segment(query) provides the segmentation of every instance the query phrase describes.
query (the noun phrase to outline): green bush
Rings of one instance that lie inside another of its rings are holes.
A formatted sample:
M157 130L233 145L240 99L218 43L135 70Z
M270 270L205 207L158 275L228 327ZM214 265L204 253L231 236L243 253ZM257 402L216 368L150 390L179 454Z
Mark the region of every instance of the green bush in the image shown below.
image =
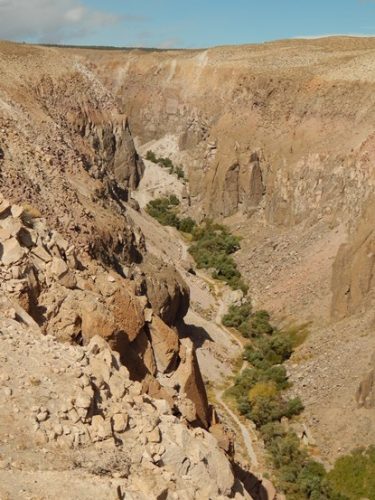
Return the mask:
M367 449L358 449L353 451L350 455L341 457L336 462L333 469L327 475L329 485L337 492L349 500L355 500L363 498L375 499L375 446L371 446Z
M249 329L249 319L252 311L251 304L247 302L239 306L233 305L229 307L228 313L223 316L222 320L222 324L227 327L235 328L239 331L246 337Z
M169 204L173 206L177 206L181 203L180 202L176 195L175 196L174 194L169 196Z
M159 198L151 201L147 204L146 209L147 213L153 217L161 224L165 226L170 226L178 228L179 224L179 219L174 210L179 204L179 200L174 194L169 197Z
M289 359L293 351L292 343L289 337L280 333L277 333L271 336L263 336L253 341L253 343L246 346L244 356L247 361L256 367L265 370L275 365L280 364Z
M323 465L315 461L310 458L306 449L302 447L298 438L294 432L286 430L280 423L269 423L260 428L260 430L267 449L270 461L276 472L278 485L286 494L288 499L297 500L305 499L318 500L346 500L346 498L334 490L327 480L327 474Z
M182 179L185 178L185 174L183 169L179 166L175 167L171 159L169 158L160 157L158 158L153 151L149 150L146 155L146 160L150 161L156 164L158 164L164 168L168 169L169 173L171 174L175 173L177 175L178 179Z
M178 179L183 179L185 178L185 174L183 169L181 168L183 167L178 166L175 168L175 172L176 174Z
M158 163L157 157L153 151L149 150L146 155L146 160L150 161L154 163Z
M250 303L246 303L240 306L230 306L228 313L223 317L222 322L224 326L236 328L245 338L258 337L264 334L270 335L274 332L274 328L270 323L270 314L266 311L262 310L252 313Z
M185 217L187 218L182 218L179 223L179 230L182 232L188 233L192 233L194 230L196 226L196 224L194 220L190 217Z
M274 328L270 323L270 316L268 312L264 310L261 310L254 313L251 319L249 334L249 337L257 337L261 335L266 334L270 335L274 332Z
M303 409L303 405L299 398L288 400L285 399L278 393L274 395L270 394L261 394L253 398L252 401L243 397L240 398L238 407L241 413L254 422L257 427L260 427L271 422L278 421L283 417L291 417L300 414Z
M225 226L207 220L201 225L196 227L192 233L194 242L189 251L195 260L198 268L213 269L212 276L216 279L224 281L233 289L240 289L247 293L247 287L243 280L231 255L240 248L239 238L231 234Z

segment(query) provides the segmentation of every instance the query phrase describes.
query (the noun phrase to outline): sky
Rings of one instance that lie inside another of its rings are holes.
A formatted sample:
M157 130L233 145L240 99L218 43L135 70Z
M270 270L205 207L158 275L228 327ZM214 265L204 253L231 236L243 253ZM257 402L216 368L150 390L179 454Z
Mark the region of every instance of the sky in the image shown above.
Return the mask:
M84 45L102 45L170 48L199 48L219 45L257 43L279 39L341 34L352 35L375 35L375 0L191 0L187 1L171 0L0 0L0 39L42 43L54 43Z

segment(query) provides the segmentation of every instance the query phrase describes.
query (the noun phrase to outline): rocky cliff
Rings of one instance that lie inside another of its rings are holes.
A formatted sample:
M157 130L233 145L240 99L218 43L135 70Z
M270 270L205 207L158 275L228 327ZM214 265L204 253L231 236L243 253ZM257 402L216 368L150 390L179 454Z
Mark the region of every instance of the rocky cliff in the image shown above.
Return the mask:
M338 439L342 450L373 438L373 427L366 424L370 414L357 416L356 440L349 435L353 420L344 416L349 408L356 413L354 397L363 374L371 368L374 291L373 269L374 185L374 62L375 44L373 39L346 38L282 41L255 46L225 47L192 51L126 51L120 55L104 51L94 57L90 52L72 51L88 63L104 84L111 89L129 115L133 131L143 150L153 149L183 166L189 179L190 213L199 219L208 216L225 220L242 238L242 249L236 257L242 272L249 281L252 300L257 307L269 309L280 321L288 324L310 322L311 336L295 357L291 372L300 395L306 400L309 423L318 437L320 446L331 456L327 444L334 427L334 415L341 414L343 429ZM345 349L350 344L357 354L348 371Z
M166 52L127 51L119 55L104 51L94 57L89 52L75 52L84 60L89 60L92 69L113 92L129 115L134 133L141 143L168 143L171 158L184 166L189 178L189 193L192 210L196 217L210 216L222 218L234 216L237 223L242 222L241 234L248 240L255 239L258 245L266 231L257 228L272 228L274 234L291 234L303 226L312 231L319 226L312 238L317 241L324 230L329 253L336 253L344 238L329 238L335 228L348 232L359 223L375 184L372 162L374 148L372 92L374 81L372 66L374 43L371 39L330 38L311 41L292 41L269 43L258 46L224 47L198 51ZM324 316L328 319L329 309L335 310L336 293L331 307L327 305L332 268L328 258L324 262ZM253 296L267 296L267 292L254 285ZM309 310L300 312L304 318L310 318L313 313ZM249 265L244 264L244 270L253 279ZM297 304L302 309L309 309L303 304Z
M188 178L187 212L199 219L208 216L225 220L242 238L237 262L248 282L255 307L269 309L281 323L312 321L310 338L296 353L289 367L295 390L307 404L305 418L326 460L375 438L372 402L373 372L360 382L372 367L374 229L374 59L375 44L372 39L333 39L279 42L257 46L229 47L192 51L102 51L35 47L0 43L0 104L1 278L11 320L75 346L75 350L86 349L96 335L105 340L144 398L167 400L170 414L189 425L210 426L210 411L194 349L189 338L179 339L179 324L189 308L188 286L174 268L148 252L144 234L128 215L129 207L138 208L131 195L138 185L145 168L137 150L154 149L183 167ZM240 495L233 477L211 495ZM97 407L100 415L114 427L113 412ZM334 433L340 418L340 434ZM107 439L118 440L116 432ZM12 323L18 336L19 326Z
M2 394L13 407L38 407L30 417L35 429L24 428L19 444L25 452L20 454L19 461L38 459L31 455L35 445L61 448L69 463L86 462L81 453L94 454L93 446L103 448L103 463L95 456L93 466L122 478L130 476L128 484L120 481L120 490L137 491L137 498L197 497L251 498L232 472L231 457L218 446L216 438L204 431L211 426L211 412L192 340L180 339L178 326L189 308L189 290L181 276L172 267L146 252L144 235L127 215L128 206L138 206L130 196L142 177L144 166L135 148L128 121L110 92L79 58L54 50L0 43L0 65L3 76L0 92L0 230L1 332L2 354L18 345L25 357L31 356L35 363L24 362L24 374L8 384L9 374L16 369L14 356L2 376ZM12 495L13 484L9 477L10 462L1 462L4 488L0 495ZM47 371L42 383L32 381L26 402L23 381L42 378L41 365L53 367L54 376ZM155 479L141 486L135 480L151 469L155 470ZM188 478L193 466L190 460L207 473L206 478L195 472ZM170 432L173 421L179 425L180 438ZM50 404L56 394L66 410ZM170 415L164 420L169 435L163 439L162 415ZM51 470L58 470L60 454L51 451L56 460ZM83 488L85 473L82 469L77 488ZM170 470L164 479L160 478L160 466ZM207 457L203 457L204 440L208 440ZM133 456L132 465L124 463L125 456ZM227 468L228 478L223 482L223 467ZM142 427L147 412L151 422ZM129 443L131 433L138 451ZM8 451L1 449L1 455L10 457ZM52 486L44 483L48 496ZM70 449L78 450L76 458L70 453ZM99 485L105 492L109 482ZM65 357L69 350L74 358ZM212 480L215 469L219 476Z

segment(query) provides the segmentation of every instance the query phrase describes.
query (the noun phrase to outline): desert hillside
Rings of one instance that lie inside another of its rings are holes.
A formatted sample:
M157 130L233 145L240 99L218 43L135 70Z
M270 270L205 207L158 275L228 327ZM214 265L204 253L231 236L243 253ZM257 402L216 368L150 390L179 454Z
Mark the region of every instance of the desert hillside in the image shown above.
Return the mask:
M374 208L374 124L375 43L373 39L346 37L275 42L258 45L214 48L206 50L154 52L131 51L120 54L72 52L90 62L92 69L115 94L129 116L134 136L145 150L154 148L183 166L189 180L189 212L196 218L212 217L223 221L243 238L236 259L250 286L250 296L257 307L271 311L281 324L310 322L310 336L291 361L290 370L297 391L306 402L309 421L329 456L359 443L374 442L372 402L358 410L355 397L360 381L373 368L374 244L375 213ZM340 433L336 432L338 414L341 422Z
M247 342L238 332L221 324L226 311L251 303L254 310L268 310L277 329L301 328L307 335L285 363L290 381L284 388L292 398L297 395L306 407L291 426L317 459L329 468L339 456L375 442L374 310L375 298L375 40L349 37L275 42L268 44L181 51L105 50L36 46L0 42L0 338L1 350L0 391L0 499L51 498L64 488L63 499L92 498L166 499L285 498L267 479L271 473L264 444L254 425L236 412L225 392L250 366L242 354ZM173 194L177 199L174 209L198 225L212 219L229 227L228 240L238 242L233 257L246 286L240 291L200 270L189 253L189 234L160 224L146 212L150 202ZM150 152L178 167L177 174L151 158Z

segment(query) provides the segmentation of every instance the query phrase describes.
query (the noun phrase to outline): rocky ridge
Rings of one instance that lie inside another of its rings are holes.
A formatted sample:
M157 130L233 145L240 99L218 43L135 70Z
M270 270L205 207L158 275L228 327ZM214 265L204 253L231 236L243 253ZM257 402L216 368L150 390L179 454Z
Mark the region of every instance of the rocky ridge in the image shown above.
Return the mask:
M308 340L296 353L289 369L298 393L306 403L306 414L317 442L326 457L332 460L341 452L366 443L373 432L371 409L367 408L362 418L353 419L348 409L361 414L355 399L361 379L367 387L367 374L373 369L374 285L373 275L374 179L374 110L373 103L375 42L372 38L331 37L315 40L292 40L237 47L219 47L205 50L179 51L127 51L120 56L109 51L94 56L88 51L71 50L75 55L90 63L93 70L128 110L137 143L171 157L175 164L182 164L189 179L189 213L198 219L208 216L224 220L242 239L237 259L242 273L249 283L251 296L256 307L268 309L281 324L310 323L310 333ZM344 342L362 349L347 369ZM326 436L334 435L338 442L333 453ZM336 415L340 415L343 432L336 433ZM347 432L354 424L355 432ZM309 384L302 379L306 373Z
M223 427L216 420L211 427L212 435L201 427L191 428L189 424L210 427L210 418L204 386L191 339L183 339L152 310L145 295L140 295L135 282L107 270L88 256L78 256L76 249L55 231L48 229L45 220L2 197L0 208L0 276L2 285L0 315L0 337L2 357L1 392L3 412L0 417L3 447L0 452L2 457L0 473L4 478L1 494L6 498L25 498L12 490L18 484L25 488L22 492L33 498L34 488L16 476L21 469L37 477L36 458L42 453L48 460L48 465L39 464L39 470L53 471L79 469L78 490L91 475L102 490L102 497L116 498L116 491L134 498L251 498L233 472L230 456L232 446ZM50 486L39 479L41 489L50 492ZM109 475L117 481L99 480ZM11 415L6 408L12 406Z

